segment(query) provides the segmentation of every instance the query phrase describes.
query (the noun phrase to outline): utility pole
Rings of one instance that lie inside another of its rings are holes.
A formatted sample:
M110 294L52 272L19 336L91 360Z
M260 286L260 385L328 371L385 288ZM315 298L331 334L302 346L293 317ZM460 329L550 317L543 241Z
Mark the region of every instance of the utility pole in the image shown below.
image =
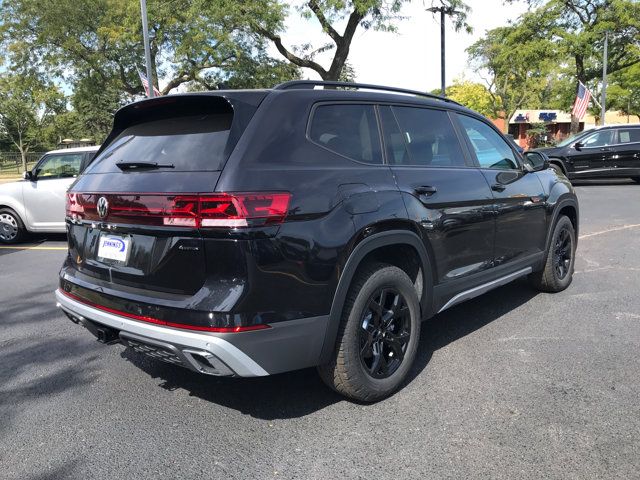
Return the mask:
M146 4L146 0L140 0L143 32L143 37L145 53L146 71L147 75L148 87L148 97L153 99L154 95L154 88L152 72L151 59L149 40L148 29L147 11Z
M444 98L445 94L446 85L445 70L445 16L449 15L450 16L464 12L457 11L452 7L439 6L441 7L433 7L426 9L428 11L432 13L440 13L440 22L441 44L441 94Z
M601 105L601 125L605 125L606 103L607 74L608 50L608 32L605 32L605 36L603 58L603 77L602 82Z

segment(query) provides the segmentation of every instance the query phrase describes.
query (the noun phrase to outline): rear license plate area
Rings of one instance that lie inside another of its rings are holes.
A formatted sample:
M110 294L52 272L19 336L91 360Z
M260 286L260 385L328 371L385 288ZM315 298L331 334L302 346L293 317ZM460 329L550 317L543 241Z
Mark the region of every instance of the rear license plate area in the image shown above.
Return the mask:
M126 265L128 260L131 247L131 236L122 236L104 233L101 233L99 239L97 257L100 261L104 261L121 265Z

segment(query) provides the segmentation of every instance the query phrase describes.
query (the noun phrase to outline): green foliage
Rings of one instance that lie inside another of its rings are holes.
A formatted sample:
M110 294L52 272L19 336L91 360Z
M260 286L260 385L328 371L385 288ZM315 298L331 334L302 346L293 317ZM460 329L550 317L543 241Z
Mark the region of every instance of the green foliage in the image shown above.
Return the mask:
M486 81L491 102L491 112L494 117L508 120L517 109L538 104L547 84L554 67L554 61L558 55L552 41L537 36L525 15L519 24L498 28L488 31L484 38L480 39L467 50L476 69Z
M138 0L2 0L0 14L0 62L27 77L44 76L47 81L69 86L73 92L67 102L74 110L51 124L40 134L51 143L58 137L91 137L100 143L111 128L113 113L121 106L145 94L136 69L144 70L144 54L140 18L140 4ZM232 14L243 5L252 7L256 19L271 25L278 25L282 18L282 6L278 2L253 0L247 2L182 0L148 0L148 10L153 77L157 86L159 77L164 95L183 85L189 85L189 89L216 89L220 83L238 88L252 88L265 87L301 76L298 68L284 61L271 58L266 54L265 41L246 32L235 23L237 17Z
M454 80L453 84L447 87L445 91L447 97L483 115L490 117L494 115L494 111L491 94L485 86L479 83L463 80ZM441 90L433 92L439 95Z
M0 136L7 140L23 155L23 167L26 171L26 153L43 144L45 140L42 135L43 128L50 123L56 114L64 111L64 97L56 87L33 76L20 75L10 71L0 77Z
M528 146L529 144L529 148L536 148L540 147L547 146L547 142L548 132L546 124L542 122L538 122L532 124L527 130L526 134L529 139Z
M602 56L605 31L609 37L608 74L624 71L640 62L640 2L630 0L526 0L531 9L510 26L489 31L486 37L472 46L469 52L478 69L486 73L489 86L495 97L496 112L502 106L505 116L520 106L569 110L574 100L578 81L582 81L596 94L602 73ZM623 98L625 86L611 86L613 98ZM573 130L577 129L578 124L575 118L572 125ZM595 113L597 109L592 106L591 110Z
M614 108L628 115L636 115L640 116L640 63L639 63L613 74L611 82L607 90L608 104Z

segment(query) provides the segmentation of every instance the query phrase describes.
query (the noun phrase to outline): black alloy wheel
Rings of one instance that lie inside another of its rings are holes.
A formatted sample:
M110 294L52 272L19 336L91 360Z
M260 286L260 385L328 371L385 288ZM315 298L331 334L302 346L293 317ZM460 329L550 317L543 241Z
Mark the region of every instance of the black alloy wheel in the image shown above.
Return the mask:
M370 376L377 379L388 378L398 369L402 362L411 336L411 321L406 300L395 288L384 287L379 289L371 296L362 316L360 336L360 359L365 369Z
M318 372L325 383L338 392L354 400L368 402L376 401L386 397L399 389L405 380L415 359L420 337L421 321L420 301L414 284L415 280L397 266L379 263L371 263L363 266L353 280L346 299L334 352L330 361L318 367Z
M556 239L554 253L553 263L556 275L559 280L563 280L567 275L572 262L573 248L571 234L567 228L563 228L559 233Z

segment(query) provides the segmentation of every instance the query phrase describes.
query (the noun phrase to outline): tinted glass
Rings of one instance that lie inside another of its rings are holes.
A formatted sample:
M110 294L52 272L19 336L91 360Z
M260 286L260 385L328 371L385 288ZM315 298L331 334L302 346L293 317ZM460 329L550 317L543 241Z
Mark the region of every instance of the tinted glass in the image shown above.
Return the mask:
M232 114L208 114L169 118L134 125L124 130L87 168L86 173L100 173L121 171L115 164L121 162L144 162L174 165L173 171L203 171L220 170L225 160L225 150L231 126Z
M364 105L343 104L341 105L323 105L316 108L313 116L309 135L311 140L324 147L334 152L354 160L367 163L378 164L382 163L381 147L374 107L370 105Z
M394 115L389 106L382 106L380 109L380 115L386 152L388 162L392 165L411 165L411 161L409 155L403 135L399 128Z
M623 128L618 130L618 143L640 143L640 128Z
M583 140L581 142L583 147L598 147L608 145L613 143L612 139L614 131L612 130L607 130L601 131L588 136Z
M36 174L38 179L55 178L63 178L76 176L79 174L81 162L84 155L84 153L75 153L73 154L55 154L47 156L38 166Z
M463 127L469 138L481 168L504 169L518 169L519 165L512 149L505 139L504 139L491 127L485 123L465 115L458 115Z
M394 107L392 109L397 121L395 133L392 128L384 133L394 146L394 153L389 159L390 163L398 165L406 165L440 167L465 166L465 162L461 147L448 114L444 111L421 108L407 107ZM400 150L399 141L404 142L408 154L399 155ZM391 120L385 121L388 125Z

